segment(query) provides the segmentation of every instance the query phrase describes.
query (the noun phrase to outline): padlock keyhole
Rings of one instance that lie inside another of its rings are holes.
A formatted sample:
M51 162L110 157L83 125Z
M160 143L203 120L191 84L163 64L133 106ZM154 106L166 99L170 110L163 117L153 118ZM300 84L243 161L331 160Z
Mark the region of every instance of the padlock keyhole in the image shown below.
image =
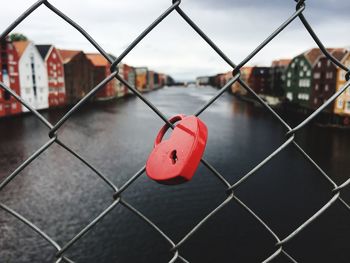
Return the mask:
M177 155L177 151L175 150L173 150L170 155L171 161L172 159L172 164L176 164L176 163L178 159Z

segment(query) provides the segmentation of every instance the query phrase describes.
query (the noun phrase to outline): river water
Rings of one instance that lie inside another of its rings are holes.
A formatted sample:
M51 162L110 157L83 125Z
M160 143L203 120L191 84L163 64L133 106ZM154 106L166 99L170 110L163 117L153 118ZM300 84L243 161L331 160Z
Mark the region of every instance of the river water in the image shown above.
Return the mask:
M0 194L0 201L26 217L42 229L62 246L113 202L111 189L77 159L56 144L55 144L16 177ZM130 97L116 101L102 104L88 105L74 115L59 132L60 139L83 156L119 187L143 166L152 148L154 138L163 123L142 101L134 97ZM235 190L235 194L265 221L280 238L284 238L322 207L332 196L332 187L322 176L293 146L289 146L265 166ZM238 100L227 93L200 116L208 126L209 134L205 157L230 183L234 183L285 141L285 129L265 110ZM180 240L204 217L226 199L225 188L212 173L200 165L192 181L179 186L166 186L155 183L143 175L123 193L122 197L143 213L176 242ZM235 202L230 202L195 233L180 249L180 254L190 262L261 262L275 251L275 240L254 218ZM167 242L154 230L127 209L119 205L67 252L67 256L77 262L159 263L169 261L172 256ZM285 245L285 249L299 262L350 262L350 212L337 201L329 210ZM296 139L335 182L340 184L350 177L350 131L333 130L310 125L299 133ZM37 149L48 141L47 128L31 115L0 120L0 180L4 178ZM0 262L53 262L55 250L44 240L22 223L0 209ZM179 88L165 88L145 95L168 117L179 113L191 114L216 93L214 88ZM58 110L43 113L54 124L66 110ZM342 197L350 203L350 188L342 191ZM283 255L272 262L290 262ZM286 118L292 124L294 120Z

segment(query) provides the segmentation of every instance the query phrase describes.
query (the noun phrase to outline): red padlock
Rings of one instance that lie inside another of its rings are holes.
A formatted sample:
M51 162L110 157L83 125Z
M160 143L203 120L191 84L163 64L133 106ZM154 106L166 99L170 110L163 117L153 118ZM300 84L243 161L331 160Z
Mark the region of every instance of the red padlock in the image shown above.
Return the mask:
M178 184L191 180L198 166L206 146L208 131L206 125L198 117L194 116L177 115L168 120L172 123L179 122L175 127L169 139L162 141L164 135L168 129L168 125L164 125L159 132L154 143L154 148L149 157L146 164L146 172L149 177L159 183L171 185Z

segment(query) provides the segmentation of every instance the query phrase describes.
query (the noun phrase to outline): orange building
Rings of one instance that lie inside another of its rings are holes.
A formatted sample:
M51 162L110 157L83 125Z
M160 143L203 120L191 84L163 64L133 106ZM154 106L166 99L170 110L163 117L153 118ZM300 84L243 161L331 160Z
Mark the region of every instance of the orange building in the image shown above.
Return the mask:
M251 82L250 84L251 76L253 71L253 67L242 67L240 71L241 71L241 80L248 84L249 87L251 87ZM247 95L247 91L236 81L232 86L231 89L232 93L236 95L243 96ZM232 77L232 72L230 72L230 73Z
M148 74L148 69L145 67L141 67L139 68L135 68L136 76L136 86L137 90L141 91L145 91L149 88L147 84Z
M349 88L339 96L336 101L334 105L334 113L344 116L350 116L350 88ZM346 82L345 76L346 72L338 67L337 71L336 90L337 91L343 87ZM350 52L349 52L345 55L341 61L347 68L350 68Z

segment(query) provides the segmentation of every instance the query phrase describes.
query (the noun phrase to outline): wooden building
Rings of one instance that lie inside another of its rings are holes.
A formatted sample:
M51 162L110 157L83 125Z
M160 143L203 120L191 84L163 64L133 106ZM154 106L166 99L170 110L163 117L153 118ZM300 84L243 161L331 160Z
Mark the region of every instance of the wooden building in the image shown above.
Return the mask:
M86 54L87 57L91 62L93 66L93 86L95 87L105 79L111 74L110 69L110 64L106 59L104 56L99 53L89 53L91 54ZM107 100L112 99L116 97L116 90L115 88L116 84L116 80L114 77L112 80L107 83L104 87L99 90L95 96L96 100Z
M323 54L319 48L313 48L293 58L288 67L286 71L286 81L285 85L286 97L289 101L295 104L306 108L310 108L310 96L312 87L313 73L314 66L316 61Z
M339 115L344 116L350 116L350 88L349 88L339 96L336 101L334 107L334 112ZM346 73L345 71L339 68L338 68L336 73L337 77L336 84L336 92L340 89L345 85L346 81L345 75ZM350 52L349 52L342 58L341 62L348 68L350 68ZM347 121L349 125L349 118L348 118Z
M251 67L245 66L247 67L242 67L240 71L241 73L240 79L246 83L249 87L252 87L252 83L251 80L252 80L251 76L253 69L253 67ZM231 90L234 95L241 96L246 96L248 93L246 89L244 88L236 81L231 87ZM233 76L232 75L232 71L227 73L230 80Z
M18 55L16 50L12 42L8 39L3 39L0 44L0 81L13 90L16 94L21 95L20 92L19 67L18 69ZM16 114L22 112L22 108L21 104L15 98L11 96L9 92L5 91L0 87L0 117L5 116Z
M144 67L137 67L136 69L135 67L136 77L136 87L140 92L145 91L149 89L148 84L148 68Z
M36 47L33 42L27 41L18 41L13 43L18 55L18 62L20 85L20 91L21 97L36 109L47 109L49 105L48 104L48 78L45 63ZM24 106L22 104L22 111L27 113L28 109Z
M314 65L313 72L313 77L311 95L310 104L310 108L316 109L326 102L336 91L337 82L338 74L337 75L338 69L326 56L322 55L317 59ZM347 53L347 49L334 49L330 52L337 60L342 61ZM330 106L325 109L329 112L333 112L334 108L334 102L332 102Z
M270 77L270 68L268 67L260 67L254 66L256 67L253 67L250 75L248 79L250 86L256 93L261 94L270 94L271 92Z
M58 50L63 60L64 68L64 72L66 92L66 102L69 104L74 104L84 97L89 91L94 88L93 72L94 68L91 62L87 57L82 51L74 50Z
M270 70L270 86L271 84L270 91L270 95L278 97L282 97L284 94L284 87L286 76L286 71L288 66L291 61L290 59L281 59L279 60L274 60L271 65Z
M48 83L48 90L49 88L48 99L49 107L54 107L61 106L65 105L66 101L66 95L64 75L64 70L63 61L59 53L56 48L52 45L36 45L39 52L45 63L46 68L48 76L47 75Z

